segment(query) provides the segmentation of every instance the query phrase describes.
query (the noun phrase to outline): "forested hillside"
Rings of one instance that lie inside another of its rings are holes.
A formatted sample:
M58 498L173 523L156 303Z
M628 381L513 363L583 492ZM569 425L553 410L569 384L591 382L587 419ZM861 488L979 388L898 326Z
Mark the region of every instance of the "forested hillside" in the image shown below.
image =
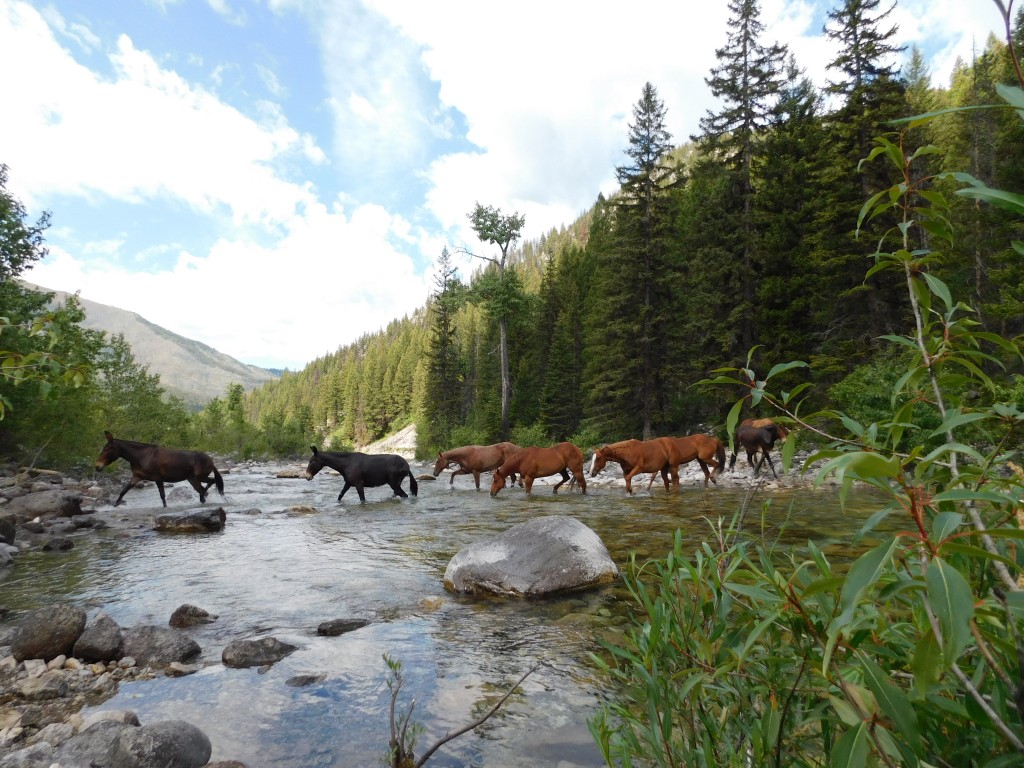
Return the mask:
M253 424L293 424L337 445L366 443L415 419L423 454L457 443L497 441L502 435L499 322L507 324L510 431L529 441L637 437L723 427L728 403L715 393L693 386L718 366L743 364L752 348L757 365L800 359L810 365L788 384L812 382L817 401L829 400L854 413L868 412L899 369L877 340L907 325L906 283L894 272L865 275L873 264L874 237L855 237L858 211L871 194L892 184L883 164L861 165L876 137L897 130L893 120L942 109L994 103L999 84L1015 81L1006 43L990 38L974 62L961 62L947 87L933 83L918 50L902 72L883 64L899 46L899 33L878 3L847 3L831 14L826 29L836 51L827 92L815 88L783 45L763 39L755 3L735 3L725 45L707 82L721 106L703 119L694 137L670 137L664 126L672 83L646 84L635 106L618 176L621 191L610 199L600 198L580 219L536 241L519 243L513 230L507 270L497 269L497 241L483 237L478 252L496 260L465 280L452 269L448 253L439 254L437 287L427 307L247 396L246 414ZM1006 337L1020 333L1024 324L1024 267L1009 245L1021 226L999 209L950 194L954 206L946 213L957 231L956 243L932 269L958 296L969 296L980 324ZM935 189L951 194L960 184L943 172L959 170L1000 189L1024 189L1024 131L1012 110L960 111L908 134L912 147L929 156ZM867 232L881 231L893 221L873 221ZM1015 36L1022 37L1022 15L1017 13Z

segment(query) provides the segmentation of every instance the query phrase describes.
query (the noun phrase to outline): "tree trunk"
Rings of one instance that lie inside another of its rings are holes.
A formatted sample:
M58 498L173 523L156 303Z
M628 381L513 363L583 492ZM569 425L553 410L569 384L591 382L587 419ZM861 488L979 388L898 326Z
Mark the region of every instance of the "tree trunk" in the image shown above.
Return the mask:
M499 320L499 346L501 377L501 436L503 441L509 440L510 422L511 383L510 378L506 320L502 316Z

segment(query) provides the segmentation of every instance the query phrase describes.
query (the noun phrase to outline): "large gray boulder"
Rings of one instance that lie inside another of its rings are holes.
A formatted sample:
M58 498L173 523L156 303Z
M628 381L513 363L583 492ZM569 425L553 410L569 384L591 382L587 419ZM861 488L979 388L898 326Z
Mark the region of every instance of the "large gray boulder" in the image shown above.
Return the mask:
M87 615L85 611L68 604L55 604L31 611L21 618L11 644L11 652L17 661L23 661L27 659L43 659L48 661L62 655L71 655L76 642L86 626Z
M73 651L74 657L87 662L104 662L121 659L122 655L123 639L123 631L119 624L107 614L100 612L87 625L84 631L75 643Z
M207 764L212 753L212 745L208 737L197 727L185 721L170 720L134 728L126 728L121 731L115 743L110 764L111 768L200 768Z
M173 662L185 662L201 654L201 647L190 637L177 630L165 626L146 625L124 629L122 653L135 659L139 665L160 668L165 667Z
M618 570L602 541L595 532L574 518L563 516L544 516L516 525L496 537L472 544L459 551L449 562L444 577L444 588L458 593L474 593L485 592L510 596L537 596L584 589L610 583L618 577Z
M170 533L200 533L222 531L225 525L226 514L222 506L212 510L198 509L183 512L165 513L157 516L155 522L155 530Z
M6 517L14 516L20 523L40 517L51 517L55 516L68 517L84 514L81 507L82 499L80 494L57 489L27 494L11 500L4 510Z
M267 637L258 639L233 641L226 646L222 653L222 661L225 666L235 668L244 668L274 664L294 652L298 647L272 637Z

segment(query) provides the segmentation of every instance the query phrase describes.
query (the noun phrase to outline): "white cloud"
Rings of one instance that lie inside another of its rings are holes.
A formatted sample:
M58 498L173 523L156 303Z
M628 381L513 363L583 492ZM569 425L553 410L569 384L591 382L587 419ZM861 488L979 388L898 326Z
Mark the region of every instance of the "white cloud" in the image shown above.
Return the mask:
M107 80L76 62L57 42L42 17L26 4L0 4L0 70L33 72L31 78L6 78L5 102L18 104L18 120L0 120L0 152L15 167L21 196L31 205L56 193L75 196L101 195L132 202L163 198L178 199L203 212L226 210L237 224L280 224L314 200L308 185L286 181L271 170L272 163L296 151L308 156L315 142L276 119L261 125L173 72L161 68L148 53L138 50L127 36L118 37L116 48L107 55L115 75Z
M142 274L74 257L61 249L51 249L51 255L25 276L31 282L60 290L77 291L90 300L134 311L152 322L250 363L296 369L315 358L336 350L342 341L383 329L391 320L408 314L425 302L429 289L425 276L418 274L411 258L389 242L417 237L407 223L376 206L362 206L348 215L340 209L331 211L312 205L303 219L295 221L289 234L269 247L245 241L220 240L205 254L180 253L172 269Z

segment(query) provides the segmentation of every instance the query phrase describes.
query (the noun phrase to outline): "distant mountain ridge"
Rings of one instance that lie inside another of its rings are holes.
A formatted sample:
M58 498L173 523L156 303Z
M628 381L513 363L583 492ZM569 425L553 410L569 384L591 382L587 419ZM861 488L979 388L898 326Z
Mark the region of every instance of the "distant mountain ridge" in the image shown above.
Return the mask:
M138 363L149 366L149 374L159 374L161 384L168 393L179 397L190 407L201 407L216 397L223 397L231 383L241 384L247 392L279 377L278 372L243 363L198 341L181 336L151 322L134 312L94 302L79 296L78 299L85 313L84 327L105 332L110 336L121 333L129 344ZM57 301L64 303L70 294L65 292L25 283L31 289L55 295Z

